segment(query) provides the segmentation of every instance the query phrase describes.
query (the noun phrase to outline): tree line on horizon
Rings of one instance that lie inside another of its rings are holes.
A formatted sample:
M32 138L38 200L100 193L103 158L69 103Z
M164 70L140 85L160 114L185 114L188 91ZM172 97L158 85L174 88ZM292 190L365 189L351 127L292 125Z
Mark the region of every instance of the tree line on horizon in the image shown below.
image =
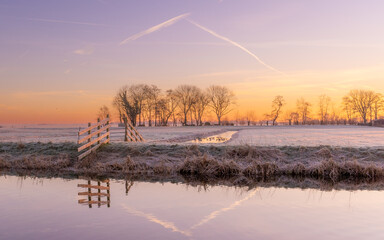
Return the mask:
M352 90L342 98L341 108L341 112L337 110L331 98L324 94L319 96L318 105L318 112L312 113L312 104L301 97L296 102L296 110L288 110L283 117L281 117L283 108L285 104L284 98L280 95L275 97L272 102L272 109L270 113L264 114L264 122L268 125L270 121L272 125L276 125L277 119L282 118L290 125L295 125L318 124L322 125L333 124L365 124L363 125L372 124L372 120L378 120L380 116L379 115L384 109L384 98L383 94L368 90L356 89Z
M283 96L279 95L273 99L270 112L263 115L262 119L256 120L255 111L249 110L242 117L236 112L231 120L226 116L235 109L235 94L225 86L213 85L205 89L202 89L192 85L180 85L174 89L163 91L155 85L139 84L122 86L117 92L112 104L118 113L119 122L123 122L125 116L135 126L165 126L192 125L197 126L210 125L210 121L204 121L209 113L214 113L218 125L275 125L279 124L296 125L301 125L356 124L371 124L372 121L380 118L379 114L384 110L384 98L383 94L368 90L354 89L344 96L340 108L336 107L331 98L325 94L318 96L318 102L313 105L302 97L296 100L296 108L285 110L286 102ZM109 109L104 105L99 111L100 118L109 114ZM317 106L318 111L313 111L313 106Z
M125 85L119 89L113 100L113 107L117 110L120 122L122 122L125 116L135 126L151 126L168 126L170 125L177 126L179 121L183 126L192 125L200 126L204 124L203 120L208 111L213 112L217 119L219 126L222 122L222 118L234 109L232 107L235 103L235 95L231 90L224 86L217 85L213 85L205 89L200 88L192 85L180 85L174 89L163 91L155 85L139 84Z

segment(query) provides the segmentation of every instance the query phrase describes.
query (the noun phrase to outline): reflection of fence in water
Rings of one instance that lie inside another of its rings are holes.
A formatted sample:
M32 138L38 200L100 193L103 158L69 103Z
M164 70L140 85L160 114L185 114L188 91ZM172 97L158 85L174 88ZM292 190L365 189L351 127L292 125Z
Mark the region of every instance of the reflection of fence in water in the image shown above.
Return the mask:
M92 209L92 205L96 205L97 204L99 208L102 205L106 205L110 208L110 185L109 180L99 181L97 181L97 185L92 185L92 181L88 179L87 184L78 184L78 187L83 188L87 188L88 191L84 192L79 192L78 195L81 196L87 196L87 199L82 199L78 200L78 203L81 204L88 205ZM97 190L97 192L92 192L92 188ZM102 182L106 184L106 186L101 186ZM97 200L93 198L97 196ZM101 200L103 199L101 198L105 199L106 196L106 200Z

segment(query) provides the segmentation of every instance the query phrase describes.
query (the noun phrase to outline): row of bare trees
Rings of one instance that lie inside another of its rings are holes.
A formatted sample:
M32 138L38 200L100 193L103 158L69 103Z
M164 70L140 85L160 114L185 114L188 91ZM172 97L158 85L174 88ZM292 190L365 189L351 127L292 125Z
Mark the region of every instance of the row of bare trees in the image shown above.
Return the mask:
M164 92L155 85L139 84L124 86L119 89L113 100L113 105L118 111L120 122L124 116L131 120L133 125L145 126L147 122L147 126L167 126L171 121L173 125L177 125L178 120L184 125L203 125L203 118L208 111L212 111L216 116L220 126L222 117L228 114L232 109L232 107L235 103L235 96L233 92L226 87L214 85L203 90L195 86L189 85L181 85L174 89L171 89Z
M355 124L361 122L365 124L379 118L379 113L384 110L384 97L382 94L369 90L351 90L342 100L342 108L343 114L336 109L335 105L330 97L326 95L320 95L318 102L318 113L312 114L312 104L307 101L303 98L299 98L296 103L296 110L286 111L286 114L282 118L282 113L285 102L284 98L281 96L277 96L273 99L271 112L264 115L267 123L272 121L272 125L275 125L278 118L288 121L290 125L293 124L337 124L344 123Z
M383 110L384 106L384 98L382 94L375 92L371 90L351 90L347 96L343 97L343 108L346 114L348 121L351 122L354 118L359 117L362 119L364 124L367 124L368 120L372 121L373 120L377 120L379 112Z

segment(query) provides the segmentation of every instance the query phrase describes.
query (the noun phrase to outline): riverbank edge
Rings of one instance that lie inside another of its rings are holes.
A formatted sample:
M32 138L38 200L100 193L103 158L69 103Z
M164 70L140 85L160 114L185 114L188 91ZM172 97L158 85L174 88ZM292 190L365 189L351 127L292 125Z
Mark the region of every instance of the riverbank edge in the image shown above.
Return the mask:
M384 180L384 148L352 148L325 146L309 147L296 147L292 146L276 147L253 146L247 145L236 146L216 145L177 145L112 143L101 147L99 151L80 161L77 160L77 144L68 142L66 143L0 143L0 171L21 174L30 172L43 176L62 176L66 175L98 177L129 178L137 180L153 179L169 181L192 182L205 184L248 185L271 182L281 182L281 179L293 179L303 181L311 180L318 183L312 184L303 184L316 186L333 185L340 183L348 185L380 183Z

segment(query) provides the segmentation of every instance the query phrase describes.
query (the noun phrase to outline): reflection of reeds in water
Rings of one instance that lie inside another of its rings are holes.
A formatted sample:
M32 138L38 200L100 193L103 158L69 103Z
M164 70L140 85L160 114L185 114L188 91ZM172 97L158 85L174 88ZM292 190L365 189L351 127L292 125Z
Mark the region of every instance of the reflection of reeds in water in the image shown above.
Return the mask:
M99 181L97 181L97 185L93 185L91 180L87 180L87 184L78 184L78 187L83 188L87 188L87 192L79 192L78 195L81 196L85 196L88 198L78 200L79 205L80 204L84 204L89 206L89 208L92 208L92 205L96 205L97 204L99 208L102 205L106 205L110 208L110 185L109 180ZM105 183L106 185L107 186L102 186L101 183ZM93 189L96 189L96 192L92 192ZM107 200L102 200L105 196ZM95 200L94 197L98 197Z

